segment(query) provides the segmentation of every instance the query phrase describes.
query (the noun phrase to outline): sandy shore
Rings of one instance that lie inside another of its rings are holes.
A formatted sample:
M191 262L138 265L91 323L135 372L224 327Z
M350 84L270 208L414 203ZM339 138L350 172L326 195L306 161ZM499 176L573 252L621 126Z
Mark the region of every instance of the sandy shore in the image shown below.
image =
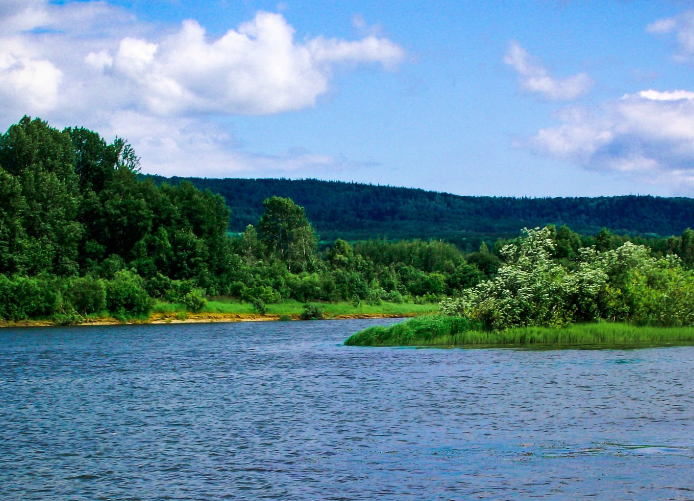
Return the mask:
M154 313L146 320L133 320L122 322L112 318L106 318L86 319L79 323L71 325L78 326L136 325L159 324L210 323L229 322L246 322L279 321L281 316L275 315L212 313L187 313L183 318L177 313ZM405 318L415 316L415 314L344 314L326 318L330 320L363 319L392 318ZM49 320L24 320L12 322L0 320L0 327L38 327L57 326L56 322ZM301 320L300 315L289 315L290 320Z

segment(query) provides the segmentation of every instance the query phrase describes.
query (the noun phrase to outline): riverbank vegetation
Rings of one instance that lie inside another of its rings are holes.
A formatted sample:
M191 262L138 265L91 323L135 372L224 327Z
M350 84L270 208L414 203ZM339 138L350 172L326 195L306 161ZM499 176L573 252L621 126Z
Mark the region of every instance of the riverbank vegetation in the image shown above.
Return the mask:
M519 327L498 331L483 330L482 326L467 322L464 318L433 315L415 318L389 327L372 326L348 338L345 344L353 346L403 346L436 347L580 347L592 348L599 347L634 347L694 344L694 327L672 327L638 326L621 323L603 323L573 324L562 328L540 327Z
M157 184L138 175L139 158L122 138L109 144L95 132L82 128L54 129L41 120L25 117L0 137L0 320L53 319L60 323L76 323L95 316L108 316L123 320L145 318L164 303L182 313L204 312L208 309L252 309L254 315L297 314L295 307L284 310L282 305L300 304L298 315L310 318L344 314L379 314L387 310L404 315L438 309L437 301L457 288L477 283L482 275L477 266L469 263L455 246L438 241L390 243L385 241L350 243L340 239L319 251L318 238L303 209L287 198L269 197L263 203L264 213L240 235L228 234L230 211L220 196L196 188L191 183ZM229 302L210 301L220 297Z
M571 258L558 254L554 227L524 231L524 237L504 247L501 252L503 264L493 277L440 302L442 316L426 318L385 329L374 328L347 340L349 344L457 345L496 344L587 344L691 341L694 331L694 274L676 254L655 257L648 248L627 242L614 249L579 248Z
M321 241L303 208L290 199L277 196L265 197L259 218L239 233L229 233L230 210L223 197L185 182L170 184L139 174L139 159L129 144L118 137L110 144L95 132L77 127L58 131L39 119L24 118L0 136L0 321L13 322L40 319L69 324L102 317L146 321L151 314L262 315L295 318L333 318L342 315L410 315L442 310L448 315L462 316L493 330L526 325L558 325L600 319L681 325L691 323L690 278L684 271L694 263L694 232L688 229L679 236L646 240L647 246L637 244L640 237L617 236L604 229L596 235L580 235L565 227L549 226L525 237L483 242L472 253L440 240L389 241L382 239Z

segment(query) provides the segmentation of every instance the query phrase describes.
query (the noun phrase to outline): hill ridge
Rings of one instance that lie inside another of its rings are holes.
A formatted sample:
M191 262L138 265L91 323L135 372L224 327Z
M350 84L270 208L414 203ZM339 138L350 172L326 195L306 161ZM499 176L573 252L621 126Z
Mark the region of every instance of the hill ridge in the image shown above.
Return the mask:
M582 234L595 234L604 227L615 233L646 236L667 236L679 234L688 227L694 227L694 199L685 197L664 197L649 195L630 195L587 197L523 197L459 195L421 189L339 181L326 181L312 178L296 180L283 178L207 178L150 176L158 183L178 184L187 180L197 187L221 194L231 209L230 231L241 232L249 224L255 224L262 213L262 200L274 195L291 198L305 208L307 216L325 241L340 237L351 240L370 238L403 239L443 239L465 246L465 242L516 236L523 227L534 227L548 224L565 225Z

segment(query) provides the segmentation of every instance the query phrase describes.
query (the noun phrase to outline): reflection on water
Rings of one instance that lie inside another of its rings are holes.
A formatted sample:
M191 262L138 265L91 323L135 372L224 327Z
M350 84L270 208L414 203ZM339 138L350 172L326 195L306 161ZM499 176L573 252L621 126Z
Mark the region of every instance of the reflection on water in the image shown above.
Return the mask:
M11 330L0 330L0 500L166 499L401 500L494 499L694 499L694 384L690 368L694 358L693 347L584 351L366 349L341 346L348 335L375 321L341 321Z

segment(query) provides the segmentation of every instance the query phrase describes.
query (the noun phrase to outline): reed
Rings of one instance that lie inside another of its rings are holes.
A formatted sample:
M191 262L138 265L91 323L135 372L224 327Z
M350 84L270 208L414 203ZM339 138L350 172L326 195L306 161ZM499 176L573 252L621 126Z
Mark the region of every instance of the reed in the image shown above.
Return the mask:
M575 324L562 328L528 327L510 329L502 331L485 331L464 318L433 315L420 317L388 327L371 327L355 334L345 341L346 345L359 346L481 347L627 347L687 344L694 344L694 327L675 327L637 326L620 323L607 323Z

